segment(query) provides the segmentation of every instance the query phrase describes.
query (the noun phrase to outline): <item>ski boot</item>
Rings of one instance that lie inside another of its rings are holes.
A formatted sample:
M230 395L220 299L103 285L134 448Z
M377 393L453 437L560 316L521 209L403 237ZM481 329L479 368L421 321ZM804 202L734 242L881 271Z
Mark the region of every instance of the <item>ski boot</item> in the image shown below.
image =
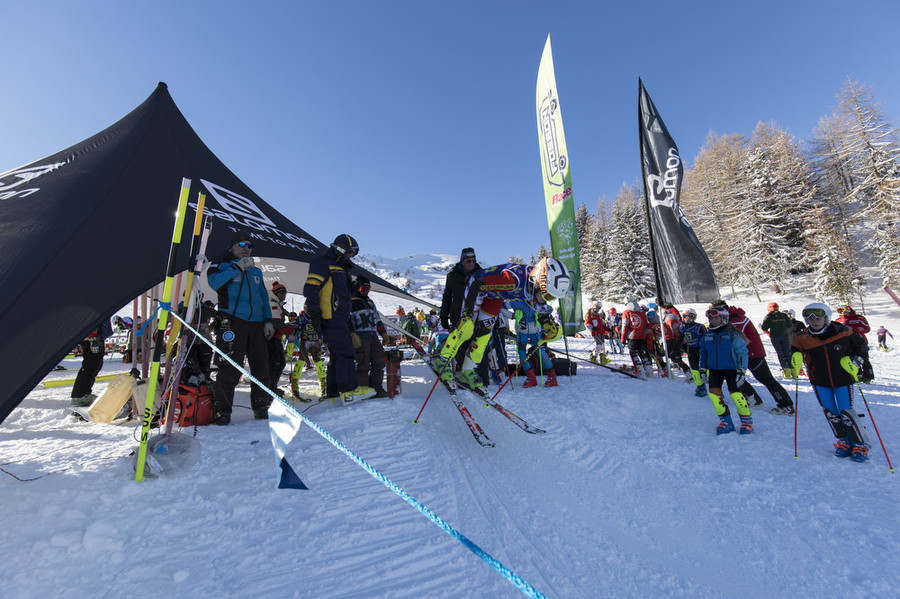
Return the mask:
M868 459L867 456L869 448L869 444L855 444L854 442L850 458L855 462L864 462Z
M698 397L706 397L707 395L707 390L706 385L701 383L700 385L696 386L695 392L695 396Z
M734 431L735 429L734 425L732 421L731 416L726 414L727 415L720 416L720 422L716 429L716 434L719 435L726 434Z
M609 357L604 353L605 354L600 354L599 358L600 362L598 363L602 366L606 365L611 361Z
M547 372L547 376L544 387L558 387L558 383L556 374L554 369L550 368Z
M443 381L448 381L452 380L453 376L451 360L440 355L439 355L433 359L431 363L433 369Z
M376 393L375 389L365 386L357 386L356 388L339 394L343 404L347 405L356 401L357 400L368 399L374 396Z
M833 444L835 449L834 453L836 457L843 458L850 457L853 450L852 444L849 440L849 438L844 438L838 440Z
M468 387L472 388L476 388L484 386L483 382L477 372L473 369L461 370L458 376L459 382Z
M530 388L538 386L538 383L536 377L534 368L533 367L525 371L526 376L526 380L522 387L526 388Z
M71 399L71 405L77 407L82 407L89 406L97 399L97 395L89 393L81 397Z
M740 416L741 423L739 433L742 435L750 435L753 431L752 416Z
M600 363L595 355L591 355L589 359L589 362L596 365L600 365Z

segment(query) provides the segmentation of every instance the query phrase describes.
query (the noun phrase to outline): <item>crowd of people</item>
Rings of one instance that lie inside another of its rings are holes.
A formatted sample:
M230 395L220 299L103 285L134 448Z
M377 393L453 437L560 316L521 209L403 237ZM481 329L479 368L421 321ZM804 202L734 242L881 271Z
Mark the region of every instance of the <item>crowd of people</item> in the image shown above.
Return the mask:
M370 295L371 283L367 277L349 274L360 247L352 236L342 233L310 266L302 291L306 301L301 313L286 312L287 287L277 280L267 287L252 257L253 239L244 231L235 231L223 257L206 270L207 283L217 294L216 307L205 313L218 349L213 396L214 424L230 424L235 388L242 375L223 355L242 365L246 359L255 382L251 385L250 402L255 419L267 419L270 396L263 386L282 396L278 384L295 351L299 358L290 372L291 396L301 401L313 401L298 390L303 370L315 369L321 398L346 403L388 395L385 385L386 346L394 343ZM508 264L481 267L472 248L466 247L446 277L440 309L427 313L417 308L406 314L401 306L396 310L402 334L416 341L428 338L428 358L439 377L473 388L500 383L511 371L507 362L506 338L515 337L518 370L525 376L524 387L548 386L558 386L552 352L546 344L562 336L562 328L547 302L566 296L572 281L566 266L554 258L542 258L536 265ZM716 299L705 313L708 325L701 324L694 308L680 311L673 306L628 301L622 313L594 299L584 316L584 325L594 342L588 361L606 367L612 354L629 354L632 374L639 376L680 371L699 396L708 396L718 417L717 434L754 432L751 408L765 403L748 376L763 386L774 401L773 414L790 415L796 412L789 393L770 371L761 334L741 308ZM771 302L760 327L775 351L783 379L795 381L807 375L835 437L835 455L865 461L869 444L852 408L853 384L874 380L866 336L871 330L866 318L847 305L839 306L834 321L830 307L816 302L805 307L799 321L792 310L781 310L778 302ZM103 361L103 340L112 333L108 323L102 323L80 344L84 358L72 392L72 403L84 406L95 398L90 389ZM876 331L879 349L887 351L887 337L894 338L883 325ZM740 425L733 420L729 402L735 406ZM208 356L203 371L210 375Z

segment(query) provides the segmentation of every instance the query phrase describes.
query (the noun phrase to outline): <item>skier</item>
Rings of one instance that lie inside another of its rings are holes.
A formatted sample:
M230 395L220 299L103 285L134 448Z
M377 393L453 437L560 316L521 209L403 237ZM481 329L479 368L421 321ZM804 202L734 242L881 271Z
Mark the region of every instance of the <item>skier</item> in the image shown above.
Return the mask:
M355 348L357 385L375 388L375 398L387 398L388 394L384 387L384 373L386 358L382 343L388 345L389 339L385 327L374 303L368 296L371 286L369 279L363 276L358 276L355 283L356 290L351 299L350 326L352 340Z
M494 322L502 307L504 301L522 300L533 305L545 304L553 299L564 297L570 288L571 280L568 270L562 262L553 258L544 258L534 267L518 264L506 264L489 267L474 274L466 293L463 315L456 329L452 331L438 357L432 363L443 380L453 379L451 361L465 341L472 340L458 376L461 383L470 387L481 387L484 382L474 369L482 360ZM561 335L560 326L551 319L543 323L545 341L552 341Z
M333 400L339 396L345 405L359 399L368 399L375 395L375 390L367 386L359 386L357 382L354 347L350 335L349 322L351 287L349 269L353 266L351 260L360 250L355 239L346 233L337 236L325 253L310 263L308 276L302 292L306 299L306 308L312 325L324 338L329 354L329 361L326 371L326 396Z
M794 378L791 363L791 352L790 348L791 342L792 320L789 315L784 312L780 311L778 303L772 301L768 306L768 312L760 326L761 330L767 333L783 370L784 378L789 379Z
M271 288L268 292L272 317L270 321L274 327L274 335L267 341L269 368L270 390L283 397L284 393L276 387L286 365L283 337L294 329L285 323L284 314L285 299L288 289L277 280L272 283Z
M889 349L886 344L886 337L889 336L893 339L893 335L883 326L880 326L876 332L879 349L886 352L890 350Z
M591 306L584 316L584 322L585 326L591 333L596 345L591 351L589 361L595 364L605 365L610 361L604 350L604 345L605 339L609 332L606 324L601 316L601 310L602 306L601 302L595 300L591 302Z
M314 367L319 381L321 395L323 399L327 396L326 389L326 380L327 370L322 358L321 337L314 327L307 313L304 309L298 316L296 323L297 334L298 338L297 345L299 357L292 370L291 377L291 388L293 397L304 402L308 402L312 400L300 396L299 387L299 380L304 368Z
M77 374L71 393L71 405L76 406L90 406L97 397L91 392L97 375L102 368L105 352L105 340L113 334L112 326L108 320L104 318L88 336L79 343L82 352L82 364Z
M610 332L609 338L611 354L617 353L623 356L624 352L624 347L619 338L621 334L621 316L614 307L610 307L609 310L607 322L607 327Z
M863 350L861 354L863 360L863 364L860 370L859 381L864 383L868 383L875 379L873 368L869 360L869 351L867 339L865 334L870 332L870 325L865 317L855 312L851 306L847 305L843 305L837 310L840 315L836 321L850 328L863 339Z
M540 364L541 372L547 376L544 386L549 387L556 387L558 383L552 361L542 344L530 360L526 360L528 349L538 347L544 330L542 324L548 319L552 319L552 308L546 304L534 306L522 300L505 302L509 309L514 310L514 317L516 321L517 354L521 372L526 376L525 388L536 387L538 383L534 363Z
M621 342L627 345L633 365L634 374L644 374L648 377L652 371L651 358L647 345L648 325L646 313L635 301L630 301L622 315Z
M704 398L707 394L707 390L704 376L701 376L699 365L700 357L700 343L707 330L703 324L696 322L696 311L690 307L682 315L683 321L681 325L681 330L683 342L686 347L690 372L696 387L695 392L695 396Z
M237 231L232 235L231 244L220 262L209 266L207 273L207 283L218 295L218 315L216 319L216 346L240 366L246 355L251 373L265 388L269 386L268 350L267 342L274 334L268 291L264 285L262 271L254 265L251 255L253 247L250 235L243 231ZM215 425L224 426L230 424L234 398L234 391L241 375L237 369L217 354L215 360L218 369L214 389L213 411ZM271 400L265 391L254 383L251 387L251 405L255 419L266 419Z
M831 310L823 303L811 303L804 308L802 313L807 325L806 331L797 334L792 344L794 350L793 359L795 365L804 360L811 384L836 439L834 444L836 457L851 457L854 461L861 462L866 461L869 448L865 433L856 418L852 403L852 392L853 376L847 369L857 370L861 364L865 341L850 328L838 322L831 322Z
M716 431L717 435L729 433L735 430L728 405L724 404L722 382L727 383L731 398L736 407L741 421L740 434L750 434L753 430L752 417L746 399L739 389L745 380L744 376L748 360L747 343L743 334L736 328L729 324L729 312L726 308L711 307L706 313L710 326L700 342L700 369L705 370L709 386L709 397L720 419Z
M681 334L682 319L677 309L671 304L667 304L663 313L663 325L666 348L669 360L680 368L686 377L690 374L690 366L684 362L683 357Z
M713 307L721 307L729 311L729 323L740 331L747 340L748 360L749 369L756 379L766 387L770 394L776 402L776 407L771 409L769 413L776 414L790 415L794 413L793 401L788 393L780 383L772 375L765 358L766 353L762 341L756 328L741 308L729 305L723 300L718 300L713 303ZM763 404L762 399L749 382L745 379L740 390L748 398L752 395L754 401L753 406L759 406Z
M456 329L462 316L467 286L474 273L479 272L481 268L476 258L475 250L471 247L461 249L460 260L446 276L442 301L439 312L440 323L445 330L451 333ZM460 365L464 360L468 347L465 344L461 345L455 358L455 364ZM488 375L487 364L478 366L479 376L484 380Z

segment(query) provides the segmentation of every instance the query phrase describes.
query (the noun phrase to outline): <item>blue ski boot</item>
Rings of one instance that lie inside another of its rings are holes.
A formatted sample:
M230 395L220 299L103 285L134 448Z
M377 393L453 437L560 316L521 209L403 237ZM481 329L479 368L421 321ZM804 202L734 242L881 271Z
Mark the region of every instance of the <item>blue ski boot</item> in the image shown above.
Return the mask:
M753 432L752 416L740 416L741 424L739 433L742 435L747 435Z
M732 419L730 415L724 415L720 417L720 422L716 429L716 434L719 435L726 434L734 431L735 429Z
M865 462L867 459L867 455L869 448L869 444L853 444L852 452L850 457L853 461L858 462Z
M843 458L850 457L853 449L853 446L849 439L850 438L838 439L833 445L835 449L834 453L836 457Z
M700 384L702 385L697 386L695 390L695 396L700 397L706 397L707 395L707 389L705 384Z

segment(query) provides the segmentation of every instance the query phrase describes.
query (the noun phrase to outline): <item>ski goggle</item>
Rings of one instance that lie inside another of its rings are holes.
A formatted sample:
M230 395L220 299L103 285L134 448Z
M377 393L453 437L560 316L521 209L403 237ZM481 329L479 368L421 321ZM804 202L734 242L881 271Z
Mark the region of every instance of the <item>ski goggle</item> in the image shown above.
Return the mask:
M253 249L254 245L250 242L242 241L236 243L236 245L243 248L245 247L251 249Z
M805 320L809 320L811 318L825 318L826 314L825 310L821 308L808 308L803 310L802 314Z
M706 311L706 316L707 318L718 317L722 318L723 314L717 309L711 309Z

